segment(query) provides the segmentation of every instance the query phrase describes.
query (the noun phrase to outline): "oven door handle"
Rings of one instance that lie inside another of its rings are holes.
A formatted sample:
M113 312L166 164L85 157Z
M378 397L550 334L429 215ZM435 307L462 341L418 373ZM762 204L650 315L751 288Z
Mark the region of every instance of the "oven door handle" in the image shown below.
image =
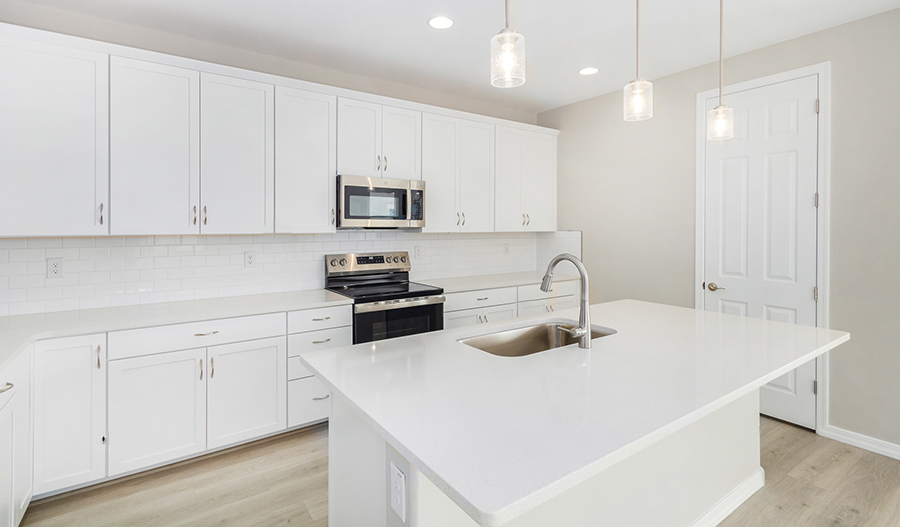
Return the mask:
M444 303L446 299L444 295L438 295L422 298L404 299L394 302L377 302L358 304L354 306L354 314L366 313L407 308Z

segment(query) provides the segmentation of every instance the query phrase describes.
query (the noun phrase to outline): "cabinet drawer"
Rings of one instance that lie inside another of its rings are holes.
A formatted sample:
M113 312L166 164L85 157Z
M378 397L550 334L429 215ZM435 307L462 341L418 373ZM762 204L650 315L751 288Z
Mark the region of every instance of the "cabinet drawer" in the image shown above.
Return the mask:
M302 362L299 357L290 357L288 360L288 381L291 381L308 377L314 375Z
M517 303L517 292L515 287L509 287L507 288L501 288L462 292L446 294L446 300L444 306L444 311L449 312L467 309L471 309L503 304Z
M343 327L305 333L293 334L288 336L288 357L294 357L308 351L348 346L352 345L352 326Z
M288 326L288 333L298 333L352 325L352 306L347 305L333 307L290 312L287 314Z
M288 382L288 427L293 427L329 418L330 412L330 390L314 376Z
M521 286L518 287L518 301L520 302L545 299L571 295L576 295L580 293L581 283L579 280L571 280L567 281L554 282L550 292L545 293L540 290L540 284Z
M182 324L113 332L108 334L108 348L109 360L113 360L179 350L212 346L229 343L279 336L285 334L285 313L277 313Z

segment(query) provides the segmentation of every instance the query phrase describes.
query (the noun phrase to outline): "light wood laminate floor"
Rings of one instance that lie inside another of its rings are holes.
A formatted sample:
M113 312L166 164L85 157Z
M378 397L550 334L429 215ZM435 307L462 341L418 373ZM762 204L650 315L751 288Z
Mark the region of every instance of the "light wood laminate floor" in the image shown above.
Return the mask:
M27 527L84 526L150 527L231 525L236 526L327 526L327 426L323 424L217 454L107 484L32 503L22 525ZM766 473L766 485L721 524L721 527L788 527L813 526L900 527L900 462L815 435L810 432L762 416L761 421L762 464Z

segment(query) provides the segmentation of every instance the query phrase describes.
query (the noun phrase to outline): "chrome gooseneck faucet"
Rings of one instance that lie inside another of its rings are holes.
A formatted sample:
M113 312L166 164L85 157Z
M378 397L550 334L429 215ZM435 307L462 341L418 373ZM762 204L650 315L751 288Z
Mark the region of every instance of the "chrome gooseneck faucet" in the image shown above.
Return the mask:
M574 338L579 339L579 347L583 349L591 349L591 329L589 295L589 285L587 272L581 261L573 255L566 253L558 255L552 259L542 280L541 286L541 290L545 292L549 292L552 285L553 275L554 270L558 263L564 260L568 260L574 264L580 273L582 284L579 323L579 327L568 329L564 329Z

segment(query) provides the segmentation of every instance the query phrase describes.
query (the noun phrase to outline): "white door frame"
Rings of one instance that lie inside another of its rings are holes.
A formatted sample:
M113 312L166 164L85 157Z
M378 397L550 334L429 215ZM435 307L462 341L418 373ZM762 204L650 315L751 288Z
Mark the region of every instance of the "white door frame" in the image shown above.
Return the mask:
M818 92L819 96L817 190L819 197L817 212L817 274L818 300L816 308L817 327L829 329L830 249L830 111L831 65L829 61L736 84L724 87L726 95L818 74ZM704 280L705 236L705 208L706 180L705 167L707 114L706 109L706 100L717 95L719 90L715 89L698 93L696 100L696 163L695 234L695 309L705 309L704 293L701 287ZM817 358L816 430L820 430L828 425L828 390L829 368L828 352Z

